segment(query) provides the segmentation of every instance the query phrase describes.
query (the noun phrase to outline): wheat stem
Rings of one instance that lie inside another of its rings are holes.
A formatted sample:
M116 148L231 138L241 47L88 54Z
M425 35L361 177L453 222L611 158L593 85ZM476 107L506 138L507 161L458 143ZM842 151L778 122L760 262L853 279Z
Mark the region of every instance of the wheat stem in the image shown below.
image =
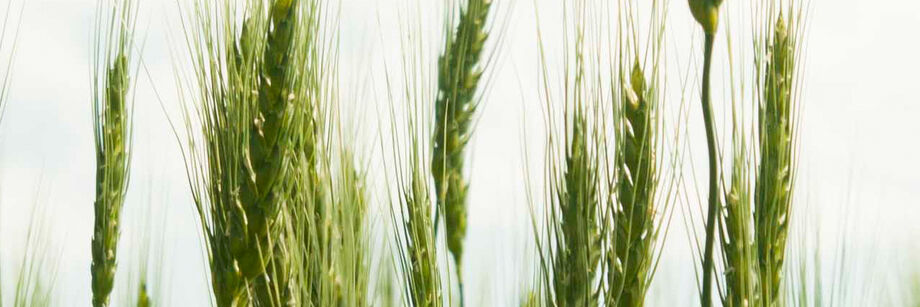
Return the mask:
M717 156L717 149L710 93L710 85L711 65L715 33L705 33L705 43L701 101L707 140L707 147L709 155L709 193L708 208L706 220L706 234L702 270L703 278L701 298L701 306L706 307L711 306L711 295L713 268L713 250L715 238L715 218L720 206L719 189L719 160Z

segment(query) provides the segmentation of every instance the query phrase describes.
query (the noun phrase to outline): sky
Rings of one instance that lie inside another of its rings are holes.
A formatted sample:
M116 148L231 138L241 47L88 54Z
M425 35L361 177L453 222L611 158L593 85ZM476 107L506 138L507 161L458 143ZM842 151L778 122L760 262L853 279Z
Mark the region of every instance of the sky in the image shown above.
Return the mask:
M920 233L920 150L920 100L915 93L920 80L920 36L911 34L920 27L920 3L908 0L811 0L808 23L796 205L809 229L821 229L823 244L834 244L842 239L871 259L909 256ZM0 259L6 268L22 260L25 233L34 211L47 229L53 253L57 253L56 306L90 306L89 274L94 190L94 157L91 102L91 40L96 4L93 0L12 0L15 13L22 8L11 90L0 129ZM503 306L513 303L525 287L519 280L529 280L530 216L526 183L540 184L537 176L526 178L524 169L541 174L544 132L540 99L537 23L544 31L548 56L561 55L561 12L558 0L495 0L503 41L488 46L499 60L489 75L490 84L471 145L469 230L464 275L470 282L467 295L488 305ZM172 306L202 306L208 303L206 262L179 144L168 121L180 117L182 109L175 77L188 72L182 36L180 7L187 7L193 0L142 0L140 4L138 30L144 67L136 77L134 149L131 184L125 206L119 276L128 276L138 257L132 254L145 227L164 243L152 247L163 256L157 267ZM384 63L397 63L402 53L398 29L417 26L425 36L426 56L433 61L440 43L441 1L422 1L417 14L405 14L406 0L340 0L341 84L350 100L349 120L366 140L367 153L375 157L387 154L376 141L388 102L382 98ZM665 306L695 300L692 253L682 213L694 212L695 203L681 204L664 247L662 264L652 289L650 305ZM679 77L698 64L700 34L683 0L669 1L666 75ZM693 97L689 97L689 157L697 167L696 178L702 179L706 159L700 113ZM724 13L740 45L750 26L747 1L729 1ZM727 62L715 62L716 117L726 122ZM682 89L679 78L668 78L667 112L676 112ZM385 199L384 173L374 171L376 199ZM726 40L722 35L715 55L724 59ZM875 263L866 261L856 265L862 272ZM5 281L13 273L4 269Z

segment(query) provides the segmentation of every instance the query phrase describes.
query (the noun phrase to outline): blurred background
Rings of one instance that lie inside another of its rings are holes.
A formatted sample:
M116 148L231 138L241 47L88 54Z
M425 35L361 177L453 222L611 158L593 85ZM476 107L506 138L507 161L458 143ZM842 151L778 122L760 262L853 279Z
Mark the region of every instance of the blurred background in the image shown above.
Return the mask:
M911 256L920 257L915 244L920 233L920 99L916 92L920 79L920 35L920 2L906 0L811 0L808 20L796 211L792 228L820 240L791 249L818 251L826 263L843 262L855 281L839 287L875 288L894 297L903 290L902 283L913 271ZM33 213L48 230L50 252L58 256L55 294L59 306L90 306L90 239L92 235L95 164L92 125L91 85L92 35L96 4L95 0L8 0L13 14L10 24L20 27L11 91L0 128L0 250L4 268L14 267L22 260L27 229ZM561 2L553 0L494 0L499 9L494 26L504 39L489 46L497 57L471 147L469 228L464 269L468 301L484 306L512 306L533 279L531 213L527 185L540 192L545 133L539 82L538 23L550 63L563 54ZM157 238L149 249L163 258L151 271L158 271L170 306L205 306L208 302L207 267L180 146L169 121L180 122L183 108L176 79L189 73L181 22L193 0L142 0L140 4L138 34L143 65L135 78L134 151L130 188L123 215L119 276L130 275L145 228ZM383 97L385 63L398 63L404 51L399 30L412 26L424 34L423 54L434 63L442 40L444 1L380 0L339 0L340 6L340 79L342 95L351 110L346 115L358 130L364 151L375 161L388 154L379 141L388 103ZM701 35L683 0L669 2L667 49L668 96L664 106L666 121L688 115L687 200L697 200L695 178L703 178L706 156L695 83L682 84L681 77L698 70ZM677 202L660 267L650 294L652 306L696 305L695 266L691 247L692 229L701 225L696 201ZM725 9L739 56L748 47L751 24L748 1L728 1ZM715 63L716 116L727 130L728 63ZM371 166L376 206L386 205L386 174ZM724 30L716 57L726 58ZM828 267L821 273L832 278L841 271ZM383 226L391 221L382 215L372 222ZM3 270L4 281L14 276L14 270ZM847 258L840 259L841 246L847 246ZM750 57L740 56L737 63L750 63ZM114 302L124 291L116 287Z

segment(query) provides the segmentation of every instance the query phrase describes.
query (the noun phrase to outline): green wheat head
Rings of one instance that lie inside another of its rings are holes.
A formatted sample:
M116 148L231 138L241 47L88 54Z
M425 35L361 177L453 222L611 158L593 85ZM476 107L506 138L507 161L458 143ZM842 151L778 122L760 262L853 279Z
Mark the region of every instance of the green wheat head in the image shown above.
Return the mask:
M563 180L560 184L562 188L556 192L559 215L559 229L555 236L558 249L555 258L553 271L555 296L558 303L563 306L594 306L596 299L596 291L593 287L600 255L600 238L597 190L599 185L599 179L596 155L590 148L588 142L593 140L588 134L588 121L580 111L576 111L573 122L571 142L568 144L564 167L561 171Z
M658 180L656 166L656 135L657 131L656 114L656 91L649 87L641 67L636 61L629 76L629 82L623 84L620 126L617 133L616 170L616 204L613 211L613 234L612 243L614 247L607 257L611 291L608 306L642 306L649 281L649 276L653 261L656 233L656 194Z
M94 205L95 220L91 247L92 255L92 285L94 306L107 306L114 284L117 248L120 231L120 214L125 198L129 177L129 172L131 127L129 110L130 68L130 51L132 43L134 5L132 1L118 1L113 4L110 12L104 12L100 3L99 15L110 16L107 25L102 24L103 16L99 17L98 33L96 54L98 70L94 71L94 98L93 103L96 156L96 197Z
M725 293L723 299L723 306L762 306L758 280L759 272L755 252L751 206L752 202L751 185L749 174L750 163L743 130L738 129L737 123L733 136L734 150L731 179L731 184L725 198L725 206L721 216L722 249L725 272Z
M318 4L308 0L252 0L238 6L230 2L222 2L215 7L209 2L196 2L189 40L198 91L196 109L203 137L202 145L196 145L194 131L189 131L191 159L189 169L192 178L193 192L208 244L213 288L218 306L249 304L276 306L298 302L294 296L299 290L292 281L302 267L291 259L294 249L288 243L294 242L292 229L301 225L286 225L291 215L287 208L303 209L303 198L293 191L303 172L301 153L305 138L303 124L310 111L311 96L306 96L316 81L309 77L313 41L307 39L315 28L306 26L312 24ZM236 13L245 17L241 24L235 20Z
M759 93L761 95L758 113L759 129L759 160L755 187L754 224L759 263L762 296L770 306L780 298L779 292L782 276L793 191L795 136L794 132L795 120L797 69L796 54L797 50L794 18L786 20L781 13L775 20L772 35L766 36L764 60L761 79L763 83Z
M542 243L541 266L544 283L544 304L552 306L596 306L598 302L597 278L601 252L601 209L599 205L600 173L598 148L599 140L596 134L597 120L589 115L597 105L597 91L592 82L586 81L586 65L584 47L586 2L577 0L573 5L565 4L566 17L572 16L572 23L567 25L565 40L571 39L573 50L567 50L566 66L561 103L555 103L551 97L544 96L546 111L549 118L547 169L548 186L547 193L546 221L547 232ZM542 94L549 95L557 84L551 84L542 43L541 44L544 88ZM561 125L555 124L557 119L563 120Z
M439 60L438 71L438 96L435 105L435 127L433 141L432 171L438 203L438 210L443 210L445 218L447 243L456 264L458 275L462 267L463 242L466 234L466 196L468 187L463 174L465 148L471 136L471 124L477 105L475 97L482 72L480 61L484 44L488 36L486 24L491 5L491 0L469 0L465 9L461 11L456 31L449 36L444 51Z

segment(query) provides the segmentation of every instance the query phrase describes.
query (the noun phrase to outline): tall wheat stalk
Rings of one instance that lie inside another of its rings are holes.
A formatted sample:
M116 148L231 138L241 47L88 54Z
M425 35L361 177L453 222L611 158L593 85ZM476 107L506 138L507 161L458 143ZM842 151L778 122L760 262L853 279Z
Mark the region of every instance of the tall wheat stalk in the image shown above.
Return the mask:
M609 180L613 190L608 192L616 195L608 208L612 214L612 224L605 253L607 276L605 306L644 306L646 292L650 286L657 250L659 233L662 228L659 210L665 209L669 197L661 197L659 187L661 180L658 158L661 146L659 111L662 95L659 72L663 65L661 59L665 19L663 7L656 1L652 3L650 39L646 56L647 65L640 64L638 34L635 2L620 1L619 44L615 61L618 71L612 78L616 83L614 102L615 144L613 176Z
M203 137L199 147L194 129L189 130L189 165L190 181L208 247L212 285L218 306L248 305L273 306L296 303L296 285L291 282L304 268L290 257L296 250L286 244L292 242L287 208L303 208L302 200L294 190L300 179L299 152L305 138L303 127L311 97L305 96L315 81L309 77L313 41L309 40L313 15L319 4L310 0L251 0L244 3L222 1L215 5L208 1L196 2L191 22L185 27L194 66L197 92L196 114ZM186 116L188 126L192 127L192 114Z
M114 1L110 6L111 12L107 12L108 7L101 1L98 8L97 33L94 66L93 97L94 133L96 156L96 197L94 205L94 228L91 247L92 255L92 281L93 305L97 307L108 306L110 294L114 285L118 239L120 234L120 215L128 187L131 140L131 117L129 104L131 47L132 47L135 7L131 0Z
M798 54L800 50L799 37L802 33L799 23L802 12L802 4L791 0L788 7L782 8L784 1L765 1L762 6L764 29L773 28L772 32L759 33L755 45L764 48L755 58L758 76L757 96L758 100L758 117L759 159L757 167L754 201L755 240L757 245L757 256L760 273L761 295L768 306L776 305L781 299L779 291L782 283L783 267L792 201L795 164L796 137L795 133L800 73Z
M463 294L462 264L463 246L466 233L467 215L466 200L468 185L463 175L466 146L471 136L471 124L478 104L475 97L483 69L480 63L483 47L488 36L486 24L491 5L491 0L468 0L465 9L461 10L456 30L449 33L438 67L438 95L435 105L435 127L433 139L432 171L439 210L444 212L448 249L453 256L461 292L461 302Z
M688 0L693 16L703 29L705 37L704 46L704 60L702 78L701 103L706 133L708 154L709 182L708 204L705 228L705 244L702 262L702 275L701 306L706 307L711 306L711 294L714 258L713 252L714 248L716 215L721 205L721 199L719 182L721 174L719 169L720 161L718 154L715 126L710 93L710 80L714 43L718 26L719 8L723 0Z
M547 228L545 238L538 238L541 259L542 279L545 284L544 301L546 305L565 306L596 306L598 302L597 276L601 252L601 212L599 205L600 174L596 117L592 117L591 113L597 105L598 92L593 83L586 80L586 65L584 45L586 16L589 6L585 1L575 1L574 4L564 4L566 23L564 42L572 45L573 50L565 50L567 54L561 105L549 96L553 89L541 34L540 54L543 68L541 96L544 100L549 126L547 148L547 199L545 224Z

